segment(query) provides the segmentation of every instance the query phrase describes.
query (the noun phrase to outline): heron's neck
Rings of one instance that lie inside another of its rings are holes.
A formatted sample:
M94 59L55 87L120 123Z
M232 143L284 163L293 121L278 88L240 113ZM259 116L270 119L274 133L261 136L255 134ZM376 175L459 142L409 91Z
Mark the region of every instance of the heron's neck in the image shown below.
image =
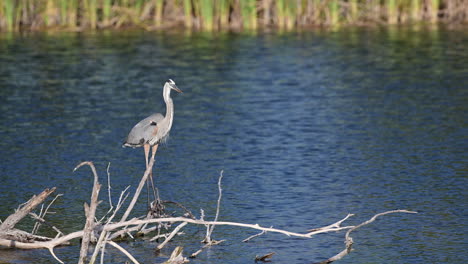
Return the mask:
M166 107L166 111L165 118L164 118L166 121L168 125L169 130L172 125L173 117L174 107L172 99L169 97L167 98L165 98Z

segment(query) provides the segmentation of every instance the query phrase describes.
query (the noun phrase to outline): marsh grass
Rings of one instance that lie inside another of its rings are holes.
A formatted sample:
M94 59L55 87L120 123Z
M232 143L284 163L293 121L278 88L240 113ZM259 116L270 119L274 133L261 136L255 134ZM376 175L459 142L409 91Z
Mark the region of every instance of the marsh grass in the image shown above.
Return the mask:
M181 26L192 29L210 31L215 30L238 29L279 28L288 30L300 27L317 26L365 25L416 23L449 23L462 24L468 22L468 0L0 0L0 30L7 31L53 29L76 30L128 27L135 26L142 26L147 29L155 29L173 26Z

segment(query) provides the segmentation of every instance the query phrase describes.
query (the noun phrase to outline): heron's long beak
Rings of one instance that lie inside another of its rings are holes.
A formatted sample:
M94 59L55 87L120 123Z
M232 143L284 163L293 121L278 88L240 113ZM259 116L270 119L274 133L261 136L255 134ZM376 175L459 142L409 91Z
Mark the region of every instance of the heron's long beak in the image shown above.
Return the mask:
M175 84L171 84L171 88L179 93L183 93Z

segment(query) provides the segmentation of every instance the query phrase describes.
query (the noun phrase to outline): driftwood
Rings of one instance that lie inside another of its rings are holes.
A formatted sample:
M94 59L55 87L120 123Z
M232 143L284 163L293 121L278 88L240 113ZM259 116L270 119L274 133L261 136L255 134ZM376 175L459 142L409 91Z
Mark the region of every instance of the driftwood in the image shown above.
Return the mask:
M46 198L56 190L56 187L51 189L46 189L38 195L34 195L31 199L22 206L16 210L16 212L6 218L0 226L0 245L11 247L15 247L15 244L20 243L30 243L36 241L48 241L52 239L50 238L36 235L20 230L14 228L16 224L20 221L39 205L43 203Z
M84 205L86 218L86 222L83 233L80 254L79 260L78 264L84 264L86 261L88 250L89 245L95 225L95 214L98 204L98 198L101 185L98 180L98 176L95 168L92 162L84 162L75 167L74 171L80 167L84 165L88 165L91 167L94 177L94 181L93 188L91 196L91 202L89 206L86 202Z
M272 227L264 227L257 224L249 224L233 222L218 221L222 195L221 181L223 176L222 170L218 182L218 190L219 194L215 217L214 221L208 221L204 219L204 213L202 209L200 219L196 219L185 207L175 202L170 202L185 210L184 216L176 217L169 217L165 216L154 218L151 213L138 217L130 217L146 180L150 174L155 160L151 158L150 163L141 180L129 204L120 220L114 221L119 211L124 205L129 195L128 188L121 192L117 205L113 206L111 201L110 192L108 192L110 210L98 221L95 214L96 209L99 205L99 192L101 187L96 170L92 162L84 162L78 165L75 170L84 165L90 166L94 177L94 182L91 194L91 203L84 205L86 220L83 229L65 235L56 228L48 224L44 219L45 213L36 215L32 212L39 204L43 203L48 196L55 191L55 188L44 190L41 194L34 196L14 213L5 219L0 226L0 246L21 249L33 249L46 248L58 262L63 263L54 253L53 249L60 245L65 245L76 239L81 238L81 248L78 263L95 263L99 254L101 255L100 263L104 263L106 244L120 250L132 263L139 263L137 259L113 240L127 236L133 239L136 234L147 234L154 231L158 231L158 235L154 236L153 240L164 236L164 241L157 246L156 250L162 249L172 238L181 233L182 228L188 224L205 226L207 230L205 237L202 241L205 245L198 251L190 255L193 259L205 248L221 243L224 240L216 241L211 238L215 225L225 225L260 230L261 232L242 240L246 242L270 232L283 234L290 237L310 238L318 234L347 230L345 237L345 249L334 256L319 263L330 263L342 258L351 252L353 243L350 233L361 227L374 222L378 217L392 213L416 213L408 210L394 210L377 214L370 219L358 225L342 226L343 222L354 215L349 214L342 219L330 225L301 232L292 232ZM17 223L27 215L31 215L39 222L51 227L57 232L57 236L53 238L39 236L13 228ZM175 264L188 262L187 258L183 257L181 247L177 247L166 263ZM159 234L161 226L168 228L175 223L179 224L167 234ZM255 257L256 261L268 261L274 253L263 256ZM95 243L94 251L87 262L89 243ZM108 180L108 190L110 190L110 179L109 168L107 168Z
M15 225L27 215L40 204L42 204L47 197L57 189L55 187L51 189L46 189L38 195L33 197L21 207L13 214L6 218L0 226L0 232L4 232L13 229Z

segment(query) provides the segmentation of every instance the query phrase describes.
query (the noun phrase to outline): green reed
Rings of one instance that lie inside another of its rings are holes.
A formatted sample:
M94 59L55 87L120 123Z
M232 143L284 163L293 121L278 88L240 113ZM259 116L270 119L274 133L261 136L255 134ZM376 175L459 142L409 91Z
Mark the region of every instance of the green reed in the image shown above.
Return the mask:
M357 20L358 16L358 0L350 0L349 3L350 8L349 13L350 18L349 16L351 22L355 22Z
M228 0L218 0L217 3L218 3L217 7L217 11L216 11L218 15L219 26L221 29L225 29L229 27L229 19L230 1Z
M390 24L396 24L398 20L397 5L397 0L388 0L386 1L387 7L387 22Z
M163 7L164 1L162 0L153 0L155 1L154 20L154 25L158 27L162 25L163 13Z
M183 4L184 12L184 23L185 27L190 28L192 28L192 11L193 7L192 6L192 1L190 0L184 0Z
M421 1L422 0L413 0L411 1L410 10L410 18L412 22L417 21L420 19Z
M468 23L468 10L465 6L468 0L0 0L0 31L32 30L43 29L82 30L100 28L118 28L122 26L136 26L148 29L159 29L174 25L183 25L187 28L195 28L204 30L247 29L255 29L259 27L259 21L263 22L261 26L266 27L289 29L305 26L335 26L345 24L370 25L426 22L431 23L441 22L450 23Z
M256 5L256 1L254 0L240 0L240 7L243 24L244 29L255 29L257 26L257 18Z
M8 31L12 31L14 27L14 19L15 1L13 0L3 0L2 15L5 19L6 28Z
M330 14L329 23L331 26L335 26L338 25L339 21L339 5L338 0L330 0L329 3L329 12Z
M440 4L439 0L430 0L430 18L432 22L437 22L438 18L439 6ZM465 7L466 9L466 6Z
M112 9L112 0L103 0L102 5L102 21L104 26L108 26L110 22ZM63 0L66 1L68 0Z
M202 25L206 30L210 31L214 29L214 2L211 0L200 0L199 9L200 12L199 15L200 16L202 21Z

